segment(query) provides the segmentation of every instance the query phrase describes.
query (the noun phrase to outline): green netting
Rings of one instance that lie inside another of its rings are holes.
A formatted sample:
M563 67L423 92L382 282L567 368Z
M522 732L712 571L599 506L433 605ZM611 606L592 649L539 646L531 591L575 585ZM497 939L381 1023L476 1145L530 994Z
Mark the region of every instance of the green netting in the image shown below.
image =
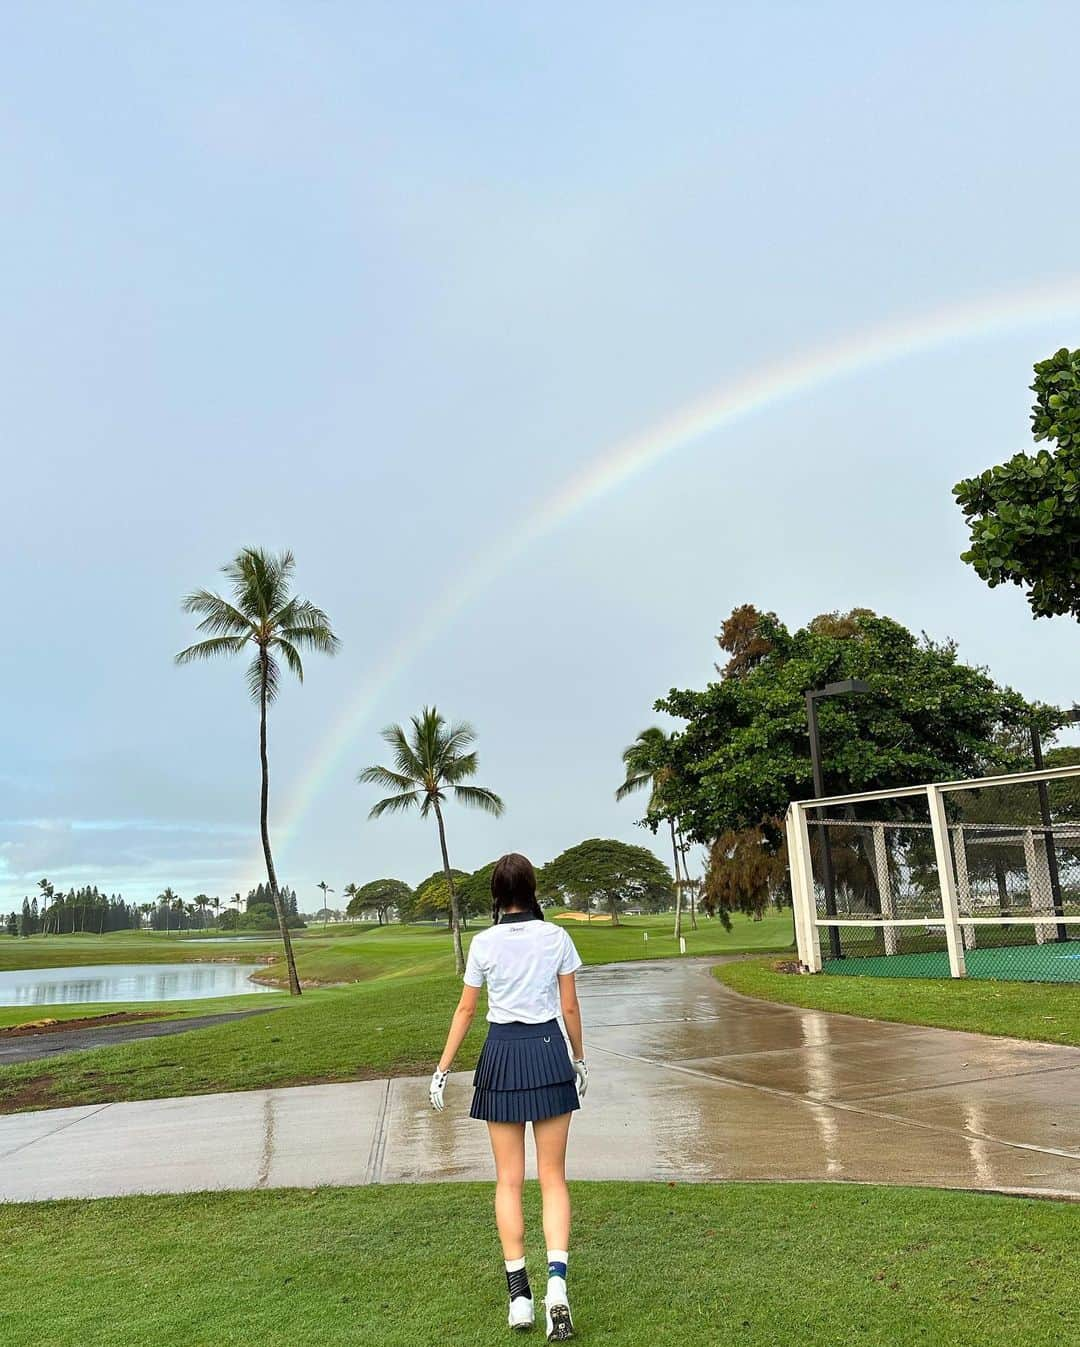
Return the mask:
M1063 942L985 947L965 951L966 972L969 978L1016 981L1046 981L1064 983L1080 983L1080 939ZM882 953L823 960L823 971L834 975L918 978L948 978L950 974L948 956L944 950L923 950L888 956Z

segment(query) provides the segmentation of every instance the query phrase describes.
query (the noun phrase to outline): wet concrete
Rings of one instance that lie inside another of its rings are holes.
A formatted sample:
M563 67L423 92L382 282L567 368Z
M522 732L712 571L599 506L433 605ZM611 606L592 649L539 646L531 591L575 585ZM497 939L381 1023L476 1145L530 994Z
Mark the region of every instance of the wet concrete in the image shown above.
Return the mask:
M276 1007L266 1007L247 1011L228 1012L163 1021L149 1020L134 1024L95 1025L89 1028L53 1029L36 1034L0 1036L0 1067L73 1051L93 1049L148 1038L171 1036L260 1014L271 1013Z
M579 978L591 1075L588 1096L572 1127L570 1177L692 1181L768 1179L861 1181L949 1186L1080 1196L1080 1050L946 1031L884 1024L747 1000L725 989L710 975L707 962L683 961L588 969ZM448 1087L448 1111L436 1116L427 1105L427 1078L330 1085L69 1109L0 1118L0 1200L160 1191L491 1178L486 1128L468 1119L469 1073L454 1073Z

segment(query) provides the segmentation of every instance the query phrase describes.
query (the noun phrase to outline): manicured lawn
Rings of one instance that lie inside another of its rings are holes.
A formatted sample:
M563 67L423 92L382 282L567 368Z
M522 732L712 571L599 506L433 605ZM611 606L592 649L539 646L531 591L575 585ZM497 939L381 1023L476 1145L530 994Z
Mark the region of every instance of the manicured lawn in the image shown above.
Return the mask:
M754 960L718 966L714 971L719 979L734 990L766 1000L896 1022L941 1027L1057 1043L1080 1045L1080 987L1074 985L968 980L899 979L868 976L797 975L775 971L774 960Z
M1071 1291L1080 1272L1080 1207L937 1191L831 1186L586 1184L577 1184L570 1278L579 1342L634 1347L735 1343L745 1346L988 1347L1076 1342L1080 1333L1080 1310ZM440 1184L68 1202L0 1207L0 1340L8 1347L123 1347L139 1342L164 1347L319 1347L356 1342L378 1347L490 1343L505 1340L504 1280L487 1185ZM543 1249L535 1191L528 1200L529 1253L535 1292L542 1294Z
M278 1008L272 1013L167 1038L127 1043L0 1068L0 1112L101 1102L427 1072L440 1051L460 983L454 974L449 937L443 929L392 926L353 935L307 933L295 943L301 978L340 985L314 987L297 1000L284 996L237 997L161 1004L171 1014L211 1014L222 1009ZM617 928L604 924L574 926L571 933L588 964L675 954L670 919L640 918ZM789 927L784 917L759 922L738 921L729 934L716 922L703 922L686 936L690 953L703 954L782 946ZM0 1017L0 1025L48 1016L63 1017L107 1013L125 1006L8 1008ZM479 1017L456 1062L463 1070L473 1064L484 1031ZM131 937L102 937L116 948Z

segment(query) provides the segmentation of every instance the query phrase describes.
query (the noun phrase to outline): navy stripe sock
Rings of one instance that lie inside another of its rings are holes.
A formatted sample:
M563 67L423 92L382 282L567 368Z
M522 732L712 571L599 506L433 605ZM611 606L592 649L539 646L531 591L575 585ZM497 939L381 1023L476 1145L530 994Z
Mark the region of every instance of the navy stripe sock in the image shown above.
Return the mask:
M557 1277L565 1281L567 1276L567 1269L568 1253L564 1250L548 1250L548 1277Z

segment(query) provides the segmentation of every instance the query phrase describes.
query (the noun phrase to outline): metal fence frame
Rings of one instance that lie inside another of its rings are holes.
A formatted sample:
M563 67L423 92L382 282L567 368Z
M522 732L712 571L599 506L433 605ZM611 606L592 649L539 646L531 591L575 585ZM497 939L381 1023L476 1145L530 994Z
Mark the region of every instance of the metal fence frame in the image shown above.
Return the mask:
M966 977L964 928L974 931L978 926L1034 925L1040 942L1044 937L1038 932L1070 925L1080 927L1080 916L1067 916L1053 908L1021 917L992 916L982 917L960 910L957 881L943 797L949 793L991 787L1045 783L1056 780L1080 777L1080 765L850 794L790 802L785 819L798 954L803 970L814 974L822 972L821 928L862 927L882 929L889 954L890 934L903 927L925 926L927 917L909 918L882 916L851 918L817 914L809 831L812 815L827 808L901 798L924 797L927 801L941 895L942 912L933 916L944 925L951 978ZM1030 828L1014 827L1016 833L1041 833L1046 830L1034 825ZM1031 837L1024 844L1036 855ZM1033 915L1046 917L1044 922L1033 921ZM877 866L884 868L880 855Z

